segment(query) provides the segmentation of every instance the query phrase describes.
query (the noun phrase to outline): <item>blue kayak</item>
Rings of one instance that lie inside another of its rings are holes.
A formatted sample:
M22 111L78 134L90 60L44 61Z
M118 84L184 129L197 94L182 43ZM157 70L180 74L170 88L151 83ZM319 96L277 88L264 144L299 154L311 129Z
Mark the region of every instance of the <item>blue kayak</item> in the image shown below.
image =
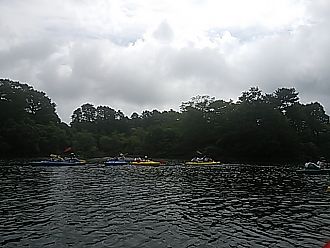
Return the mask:
M105 160L104 165L111 166L127 165L128 163L127 161L123 160L113 160L111 159L106 161Z

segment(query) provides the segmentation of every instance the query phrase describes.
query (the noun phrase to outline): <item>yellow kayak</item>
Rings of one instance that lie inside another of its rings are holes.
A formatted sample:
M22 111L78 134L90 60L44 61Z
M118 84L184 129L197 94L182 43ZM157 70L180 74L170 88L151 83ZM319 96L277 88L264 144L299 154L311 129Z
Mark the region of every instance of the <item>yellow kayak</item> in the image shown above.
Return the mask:
M155 166L160 165L160 162L156 161L153 161L149 160L147 161L133 161L129 163L132 165L136 165L151 166Z
M197 162L193 161L190 161L185 163L187 165L205 165L203 166L212 165L220 165L221 163L222 162L214 161L208 161L202 162L204 161Z

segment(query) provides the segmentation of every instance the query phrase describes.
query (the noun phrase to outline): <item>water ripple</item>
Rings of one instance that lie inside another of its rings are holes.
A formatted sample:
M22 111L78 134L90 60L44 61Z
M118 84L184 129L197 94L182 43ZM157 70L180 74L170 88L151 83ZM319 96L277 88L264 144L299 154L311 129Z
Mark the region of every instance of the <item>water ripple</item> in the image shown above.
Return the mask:
M183 166L163 167L137 167L131 166L113 167L87 166L77 167L49 167L5 166L0 168L0 246L5 247L30 246L37 247L219 247L320 247L330 239L330 194L324 191L329 182L327 176L310 176L298 175L293 172L275 167L234 166L228 165L217 167L187 167Z

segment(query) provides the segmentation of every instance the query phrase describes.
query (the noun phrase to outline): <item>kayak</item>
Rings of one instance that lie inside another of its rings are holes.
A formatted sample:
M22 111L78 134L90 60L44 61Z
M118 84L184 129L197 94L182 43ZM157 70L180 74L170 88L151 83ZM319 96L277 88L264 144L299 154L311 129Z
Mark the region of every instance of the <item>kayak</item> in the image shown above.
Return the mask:
M29 163L30 165L35 166L70 166L83 165L87 163L85 162L87 161L78 159L73 153L69 156L71 157L64 157L64 158L59 155L53 154L51 154L49 159L40 161L33 161Z
M108 160L104 162L104 165L109 166L114 166L127 165L128 163L127 161L123 160Z
M185 165L202 166L218 165L222 164L218 161L214 161L212 158L205 156L202 157L198 156L191 159L191 160L186 162Z
M160 162L156 161L146 160L148 161L133 161L129 163L132 165L136 165L151 166L157 166L161 164Z

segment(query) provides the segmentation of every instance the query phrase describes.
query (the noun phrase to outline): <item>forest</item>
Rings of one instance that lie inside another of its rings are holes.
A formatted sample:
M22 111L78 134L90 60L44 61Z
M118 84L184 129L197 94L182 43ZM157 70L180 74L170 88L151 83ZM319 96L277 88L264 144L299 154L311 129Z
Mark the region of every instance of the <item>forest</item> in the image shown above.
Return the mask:
M237 102L218 99L207 95L195 96L180 105L180 111L169 110L161 112L157 110L145 110L141 113L133 113L129 118L120 110L116 110L108 106L95 106L89 103L85 103L72 112L71 121L69 125L61 121L56 112L56 105L45 93L34 89L27 84L13 81L8 79L0 79L0 159L29 158L48 156L53 153L60 154L69 150L85 158L92 158L118 155L120 153L128 154L132 156L148 156L153 158L174 159L190 159L198 152L224 162L233 163L295 163L321 159L330 159L330 132L329 117L320 103L316 102L305 104L299 102L299 95L295 88L279 88L271 93L264 93L257 87L252 87L240 95Z

